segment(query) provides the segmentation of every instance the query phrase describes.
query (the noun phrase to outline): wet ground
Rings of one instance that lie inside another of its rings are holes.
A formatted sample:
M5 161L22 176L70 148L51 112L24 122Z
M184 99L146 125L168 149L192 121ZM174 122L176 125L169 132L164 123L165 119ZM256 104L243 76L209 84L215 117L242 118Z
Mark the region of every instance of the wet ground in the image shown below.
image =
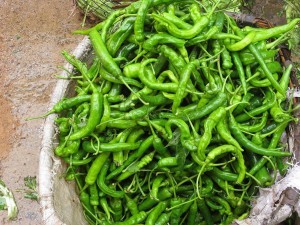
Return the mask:
M37 202L24 198L24 178L28 176L38 176L38 163L43 124L44 120L25 121L26 118L46 112L49 100L56 81L55 77L61 70L57 67L63 65L64 61L60 53L63 49L72 51L83 37L71 35L71 31L79 28L83 18L75 8L72 1L46 0L42 1L32 0L23 1L17 0L0 0L0 75L1 79L0 86L0 176L14 193L19 209L18 218L14 221L6 222L6 212L0 211L0 224L25 224L35 225L42 224L39 206ZM254 8L253 12L256 16L268 18L277 23L281 23L283 10L281 0L272 0L253 4Z

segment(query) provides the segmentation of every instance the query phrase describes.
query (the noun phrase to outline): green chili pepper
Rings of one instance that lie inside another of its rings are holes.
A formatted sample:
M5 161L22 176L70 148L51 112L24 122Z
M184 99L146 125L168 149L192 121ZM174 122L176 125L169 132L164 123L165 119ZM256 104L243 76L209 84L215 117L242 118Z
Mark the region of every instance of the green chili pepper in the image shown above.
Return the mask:
M105 180L107 172L109 168L110 162L111 161L107 160L102 167L100 171L99 175L97 179L97 184L100 190L107 195L108 195L115 198L121 198L123 197L125 193L122 191L116 191L112 189L105 184Z
M135 37L138 42L142 42L144 39L144 29L145 19L148 11L152 3L152 1L150 0L142 0L141 3L141 4L138 10L135 22L134 23L134 31Z
M224 107L220 107L217 109L209 115L209 117L205 120L204 125L204 132L202 136L200 138L197 151L199 158L204 161L206 157L205 155L205 151L210 142L212 135L212 131L214 128L219 122L219 121L223 120L226 114L226 111Z
M82 146L82 147L84 151L89 153L102 152L117 152L127 150L133 150L138 149L141 143L140 142L134 143L100 143L100 145L98 147L97 144L90 141L83 141Z
M147 213L143 211L142 211L137 214L132 216L126 220L122 222L116 222L113 224L118 225L134 225L142 223L147 217Z
M137 215L139 212L138 207L136 201L132 199L127 195L125 195L126 202L126 206L127 206L132 216L133 215Z
M253 43L256 42L263 40L266 40L273 37L278 35L281 34L288 32L288 31L293 29L300 20L299 18L296 18L287 24L271 28L256 32L255 38L253 39Z
M244 132L250 132L248 133L254 132L258 132L262 130L265 126L267 122L268 118L268 111L265 111L263 114L260 122L256 124L252 125L246 125L240 124L238 125L240 130L242 130Z
M155 47L159 44L169 44L175 47L180 48L184 47L185 41L181 39L175 37L166 33L159 33L151 36L150 38L143 42L143 48L148 51L155 51Z
M115 170L111 172L112 173L108 175L106 179L108 180L112 178L121 173L123 169L124 169L132 163L137 159L138 159L152 146L153 142L153 137L152 135L150 136L144 140L143 141L138 149L132 154L129 157L124 163L123 165L119 167Z
M169 136L168 139L171 140L173 136L172 129L171 131L171 127L173 124L175 125L180 129L181 133L180 140L181 140L181 144L189 150L191 151L195 151L197 149L195 141L193 137L191 137L188 125L182 120L177 118L170 118L165 125L165 127L166 131Z
M146 198L138 207L140 211L147 210L151 209L154 206L159 202L155 200L149 196L149 197ZM173 196L172 195L170 191L165 187L166 188L161 188L158 193L158 197L159 201L163 201L168 199Z
M122 44L127 38L131 33L133 29L133 25L136 19L135 17L127 17L122 23L118 30L113 33L108 40L106 46L107 44L107 49L109 53L113 56L114 56Z
M168 221L169 223L170 215L172 213L162 213L158 218L155 223L155 225L167 225Z
M272 91L267 91L264 101L262 106L256 108L246 113L241 114L236 117L235 120L238 122L242 122L246 121L252 117L253 117L262 113L266 111L272 107L276 102L276 98L275 93L271 92Z
M183 73L181 76L178 86L178 88L175 94L175 98L173 102L172 108L172 112L177 114L178 113L177 110L181 103L183 98L184 98L185 93L188 81L189 80L193 70L195 69L195 65L191 63L188 63L183 69Z
M87 185L91 185L95 183L97 179L99 173L104 165L110 154L110 152L104 152L100 154L99 154L95 160L93 162L90 168L89 169L87 174L85 178L85 181Z
M264 148L256 145L249 140L248 139L240 130L232 114L231 114L229 118L229 126L231 131L238 142L246 149L254 152L261 155L271 156L282 157L289 156L292 154L288 152L286 152L273 150Z
M227 95L225 93L221 92L219 92L212 100L205 105L205 109L204 107L195 109L194 111L185 113L179 113L178 117L182 118L185 121L191 120L191 121L199 119L209 114L218 108L225 103L227 99Z
M119 176L118 176L116 180L119 182L120 182L125 179L137 172L152 161L153 158L155 153L153 152L150 153L146 155L139 161L130 166L128 169Z
M149 214L145 222L145 225L154 225L156 221L157 221L159 216L160 216L162 212L163 213L166 208L168 204L168 202L166 201L161 201L163 202L159 202Z

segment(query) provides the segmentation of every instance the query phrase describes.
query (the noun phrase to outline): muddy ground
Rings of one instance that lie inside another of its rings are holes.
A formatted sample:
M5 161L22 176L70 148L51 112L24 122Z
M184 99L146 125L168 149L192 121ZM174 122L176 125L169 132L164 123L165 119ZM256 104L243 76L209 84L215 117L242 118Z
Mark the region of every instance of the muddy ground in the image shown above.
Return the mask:
M48 103L56 81L55 77L61 70L57 67L63 65L64 61L60 53L63 49L72 51L83 37L71 35L71 31L80 28L83 16L76 10L72 1L46 0L42 1L32 0L23 1L17 0L0 0L0 75L1 79L0 86L0 176L15 195L19 211L18 217L15 221L7 222L5 210L0 212L0 224L29 224L33 225L42 224L38 202L24 198L24 178L28 176L38 176L38 165L40 145L44 120L24 121L29 117L42 114L47 111ZM276 23L282 22L282 0L273 0L254 5L254 14L271 19Z

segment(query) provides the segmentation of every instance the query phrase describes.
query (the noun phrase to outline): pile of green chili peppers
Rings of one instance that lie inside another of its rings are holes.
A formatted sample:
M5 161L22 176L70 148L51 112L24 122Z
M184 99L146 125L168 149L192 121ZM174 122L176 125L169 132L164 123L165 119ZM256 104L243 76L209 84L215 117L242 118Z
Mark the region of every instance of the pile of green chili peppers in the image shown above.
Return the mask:
M75 180L78 186L80 199L87 221L91 224L133 225L137 224L154 225L194 225L231 224L233 220L247 218L251 209L251 201L259 187L268 187L274 183L277 171L284 175L288 166L283 160L292 155L280 139L288 124L296 120L292 115L292 102L287 100L286 93L289 85L292 66L284 67L277 61L278 46L286 33L294 28L300 19L295 19L288 24L267 29L238 26L235 21L218 8L218 2L182 0L141 0L133 3L126 8L115 11L104 21L87 30L79 30L74 33L88 35L93 47L93 59L91 63L82 62L66 52L62 54L77 70L69 78L74 80L76 96L61 100L49 113L59 113L56 123L58 128L59 144L53 151L68 164L64 179Z

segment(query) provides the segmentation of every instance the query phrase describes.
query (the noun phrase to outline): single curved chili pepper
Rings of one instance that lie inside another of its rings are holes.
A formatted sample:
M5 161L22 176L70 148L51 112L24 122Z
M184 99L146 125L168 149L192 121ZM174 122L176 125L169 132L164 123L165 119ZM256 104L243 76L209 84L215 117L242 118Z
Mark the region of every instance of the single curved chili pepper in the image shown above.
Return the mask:
M90 197L88 193L84 191L81 191L79 195L80 202L81 202L84 207L83 206L84 210L84 211L90 220L94 221L94 217L95 213L94 209L90 203Z
M75 166L79 166L86 165L92 161L93 159L94 161L94 157L90 157L85 159L70 159L69 157L66 157L62 159L67 163Z
M160 14L162 15L161 16L164 21L172 23L179 28L184 29L191 29L192 27L192 25L186 22L177 16L170 13L164 12Z
M132 216L126 220L122 222L116 222L113 224L118 225L134 225L139 224L146 220L147 216L147 213L143 211L142 211L137 214Z
M226 48L230 51L239 51L245 48L251 43L252 43L256 35L256 32L249 32L243 39L237 42L226 46Z
M107 123L110 119L110 112L111 112L109 103L107 97L107 95L104 95L103 100L103 115L100 121L100 124L96 126L96 130L99 132L101 132L105 131Z
M198 212L198 207L196 199L195 202L194 200L189 210L187 225L193 225L195 224L196 216Z
M141 143L140 142L132 143L100 143L100 145L98 147L96 143L92 143L91 141L83 141L82 146L82 147L84 151L89 153L102 152L117 152L125 150L133 150L138 149Z
M157 221L159 216L163 213L166 208L168 204L168 202L166 201L161 201L163 202L159 202L153 209L149 214L145 222L145 225L154 225L156 221Z
M121 221L121 220L123 217L123 203L121 198L111 198L109 202L110 206L111 207L113 212L112 216L114 221Z
M126 203L126 205L129 210L132 216L133 215L137 215L139 213L138 206L135 200L131 199L128 195L125 195Z
M175 98L172 105L172 112L176 114L178 113L177 110L181 103L184 97L188 81L189 81L193 70L195 69L195 65L191 63L188 63L183 69L183 73L180 78L178 86L178 88L175 94Z
M89 135L94 131L96 127L100 122L101 118L103 114L103 96L94 86L93 88L93 93L91 97L90 104L91 104L90 108L90 112L88 120L86 126L72 134L69 138L69 140L76 140L80 139Z
M273 37L278 35L283 34L294 28L300 20L299 18L296 18L287 24L271 28L266 29L262 31L262 30L256 32L255 39L254 37L253 42L257 42L259 41L266 40Z
M177 158L175 157L166 157L168 158L163 158L159 160L157 164L158 166L159 167L163 168L164 167L169 167L178 166Z
M224 107L220 107L215 110L215 111L211 113L205 121L204 124L204 130L203 134L200 138L198 145L197 152L200 159L204 161L206 159L205 152L206 149L210 142L212 135L212 131L216 126L219 122L219 121L223 120L226 114L226 111Z
M141 83L134 79L129 77L125 77L123 76L121 81L119 78L117 78L107 71L105 68L101 67L100 70L100 74L102 78L113 83L122 84L125 82L129 85L132 85L136 87L142 88L144 86Z
M228 181L236 182L238 177L238 175L234 173L228 172L222 170L217 168L218 167L213 167L213 170L208 173L212 175L210 176L216 176L220 178L221 179Z
M115 56L116 53L122 44L132 32L133 28L133 25L136 19L135 17L126 17L122 22L121 26L111 35L106 44L108 52L113 56Z
M171 45L177 48L181 48L184 47L185 43L185 41L181 39L175 37L166 33L159 33L153 35L145 41L143 43L143 48L148 51L155 51L153 52L157 51L155 50L157 45L166 44Z
M197 199L198 208L201 214L201 216L202 214L207 225L214 225L213 219L211 213L208 208L206 204L204 199L199 199L198 201Z
M109 128L126 129L131 127L135 127L137 124L137 122L133 120L117 119L119 120L111 120L107 122L107 127Z
M247 85L245 77L245 73L243 67L243 66L238 53L236 52L232 52L231 57L232 55L233 62L235 66L239 76L242 87L244 94L244 96L247 92Z
M135 22L134 23L134 31L135 37L138 42L142 42L144 39L144 29L145 19L149 9L152 3L152 1L150 0L142 0L141 3L140 7L138 10Z
M41 116L37 117L30 118L26 119L28 120L39 118L42 118L54 113L59 113L63 111L64 110L69 109L80 104L85 102L90 101L91 97L91 95L80 95L78 96L66 99L64 99L55 104L50 111L49 111L45 114Z
M226 70L227 69L231 69L233 65L232 60L231 54L225 49L221 52L222 66L222 68Z
M104 80L102 84L99 89L99 90L103 95L108 93L110 90L112 86L112 82L105 80Z
M143 65L144 64L148 63L155 60L156 61L155 59L148 59L150 60L145 60L142 64L139 75L140 80L150 89L164 91L169 92L173 92L175 93L178 87L178 84L174 83L158 83L155 78L154 73L148 68Z
M268 111L265 111L263 114L260 122L253 125L248 125L238 124L240 130L244 132L250 132L248 133L258 132L262 130L265 126L268 120Z
M235 146L231 145L224 145L217 147L212 150L208 153L206 158L205 160L205 164L207 165L212 162L218 156L222 154L231 152L236 155L238 163L239 169L240 170L239 173L237 181L237 183L242 183L246 173L246 169L244 159L242 154Z
M141 98L146 102L150 104L148 105L155 106L165 105L171 102L170 100L163 95L163 93L159 93L159 94L153 96L151 95L142 95Z
M249 140L241 131L238 127L238 126L232 114L230 114L229 121L229 126L231 131L233 135L240 144L246 149L252 151L257 154L262 155L271 156L282 157L289 156L292 154L288 152L286 152L278 151L270 149L267 149L256 145Z
M115 170L110 173L107 177L106 179L109 180L111 179L122 172L123 170L137 159L138 159L152 146L153 142L153 137L152 135L150 136L144 140L143 141L140 146L134 153L130 155L126 161L125 161L123 165L119 167Z
M96 183L95 183L89 186L90 201L90 204L93 206L97 206L99 205L99 201L98 190Z
M262 113L266 111L272 107L276 102L276 98L275 93L271 91L267 91L265 97L264 102L263 100L263 105L252 110L246 113L241 114L237 116L236 116L235 120L238 122L242 122L246 121L252 117L253 117Z
M181 207L177 207L175 208L171 211L170 220L170 225L178 225L179 223L179 221L181 213L180 214L181 210ZM170 200L170 204L171 208L172 208L182 203L184 201L181 198L177 197L178 198L173 198Z
M156 200L158 200L157 194L158 195L159 188L162 182L164 181L165 177L162 175L160 175L154 178L156 179L153 180L152 187L150 193L150 197L151 197Z
M153 136L153 146L156 152L158 152L161 156L165 157L169 157L168 149L165 147L161 139L155 132L152 126L153 123L149 120L147 120L148 123L150 127L151 132Z
M191 46L196 45L200 43L208 40L212 38L212 36L214 36L219 30L220 29L216 26L211 27L207 32L204 32L191 39L188 40L186 44L186 46Z
M100 195L100 204L107 217L108 220L110 220L111 216L111 212L112 210L109 205L107 201L106 197L103 196L102 198Z
M104 153L99 154L93 162L87 173L86 178L85 176L85 181L87 185L91 185L95 183L97 179L98 175L100 172L106 161L109 157L110 156L110 152L102 152Z
M148 105L144 105L139 108L134 109L124 114L124 118L122 119L129 120L136 120L141 119L146 116L157 107L155 106Z
M271 86L271 81L270 83L269 79L265 78L266 79L259 79L259 77L256 77L250 80L250 84L255 87L267 87ZM278 80L278 75L277 73L273 73L273 76L276 81Z
M97 181L97 185L101 191L107 195L108 195L115 198L120 198L124 197L125 193L122 191L117 191L111 188L106 185L105 180L106 175L109 168L110 161L108 160L107 160L102 167L98 176Z
M196 144L193 137L190 134L189 128L187 124L182 120L178 118L170 118L165 125L165 129L167 133L169 136L169 140L171 140L173 136L172 129L171 131L171 127L173 124L175 125L180 129L181 133L180 140L181 140L181 144L188 149L188 150L193 151L197 150Z
M283 73L279 82L280 85L285 92L287 92L290 80L290 75L292 71L293 67L293 66L291 63L285 70ZM276 94L277 99L279 102L280 104L280 102L285 100L286 99L286 95L283 95L278 92Z
M209 198L210 199L205 199L206 203L210 209L211 208L213 210L221 211L223 207L219 205L218 205L213 201Z
M220 134L221 138L223 138L227 143L232 145L236 147L240 152L243 152L243 150L240 145L232 136L228 127L227 120L227 118L224 119L219 121L216 127L219 134Z
M137 62L139 63L133 63L125 65L123 69L123 73L125 77L134 78L138 78L139 76L139 72L141 68L141 63Z

